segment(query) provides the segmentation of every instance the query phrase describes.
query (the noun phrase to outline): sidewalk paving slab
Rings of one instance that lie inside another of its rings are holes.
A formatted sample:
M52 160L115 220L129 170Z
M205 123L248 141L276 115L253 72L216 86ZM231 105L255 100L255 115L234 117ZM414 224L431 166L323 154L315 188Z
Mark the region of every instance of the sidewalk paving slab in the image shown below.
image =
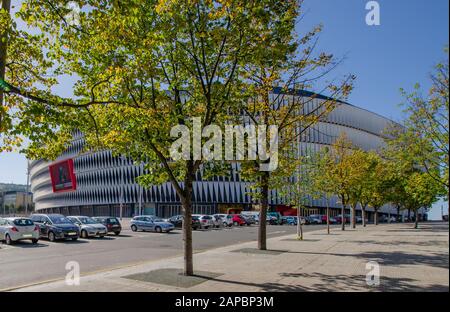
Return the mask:
M181 269L183 265L183 257L177 257L81 276L80 286L67 286L63 280L18 289L15 291L105 291L109 292L122 291L153 292L157 291L228 292L291 291L449 291L449 242L448 223L423 223L418 230L413 229L413 224L368 225L365 229L361 226L344 231L333 229L332 235L326 235L326 230L306 233L304 241L299 241L292 235L268 239L268 253L248 252L256 249L256 242L244 243L210 250L194 254L195 270L217 274L212 277L188 288L171 286L125 278L130 275L140 274L163 269ZM380 265L380 286L367 286L366 275L370 269L366 264L372 260Z

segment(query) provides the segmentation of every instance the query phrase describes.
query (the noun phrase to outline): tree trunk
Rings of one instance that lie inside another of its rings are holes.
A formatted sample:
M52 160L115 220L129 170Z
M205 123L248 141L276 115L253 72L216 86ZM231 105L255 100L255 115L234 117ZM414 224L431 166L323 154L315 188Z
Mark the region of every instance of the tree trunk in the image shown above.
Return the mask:
M269 178L270 172L263 172L261 179L261 198L260 202L261 202L259 222L258 241L258 250L267 250L266 235L266 224L267 212L269 204Z
M363 227L366 227L366 220L365 222L366 216L366 206L368 205L363 204L365 205L361 204L362 218L362 223Z
M326 209L327 225L327 234L330 234L330 216L329 205L329 201L327 197L326 200Z
M7 60L7 53L8 41L7 32L5 32L4 37L3 35L0 39L0 79L3 80L5 79L6 66ZM0 125L2 124L3 116L3 105L4 93L0 88ZM11 1L9 0L2 0L1 3L1 9L5 10L8 14L10 11ZM1 131L1 126L0 129Z
M374 221L375 225L378 225L378 208L374 208Z
M344 231L345 231L345 224L346 220L345 215L345 209L346 205L345 201L342 196L341 200L342 204L341 213L341 230Z
M411 218L411 210L409 207L408 212L408 222L410 222Z
M415 223L414 228L417 229L418 229L419 221L418 211L416 211L414 212L415 218Z
M299 240L303 240L303 231L301 219L302 214L301 211L301 206L297 207L297 239Z
M184 190L184 194L181 199L183 208L183 226L182 224L183 232L184 256L184 275L188 276L192 276L194 274L193 263L193 253L192 230L192 183L193 179L190 177L186 177L185 181Z
M399 222L401 221L400 214L400 205L397 205L397 219L396 217L398 223Z
M352 224L352 228L355 229L356 227L356 204L352 204L351 207L352 213L351 220Z

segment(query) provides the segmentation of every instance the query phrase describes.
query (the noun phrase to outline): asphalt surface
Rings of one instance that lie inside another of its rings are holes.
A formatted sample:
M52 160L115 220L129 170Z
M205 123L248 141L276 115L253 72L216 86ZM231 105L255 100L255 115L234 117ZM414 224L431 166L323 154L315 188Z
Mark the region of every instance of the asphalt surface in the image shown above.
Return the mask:
M174 257L182 255L182 235L180 229L169 233L133 232L125 228L119 236L110 235L103 238L80 239L76 241L61 241L52 243L42 238L36 246L26 241L10 246L0 243L0 291L22 286L63 278L68 274L65 267L69 261L77 261L80 265L80 270L82 275L160 259ZM210 249L257 240L258 226L245 226L214 230L194 231L193 238L195 253ZM268 238L296 233L296 226L285 226L268 226L267 231ZM322 229L326 225L308 225L303 227L305 232Z

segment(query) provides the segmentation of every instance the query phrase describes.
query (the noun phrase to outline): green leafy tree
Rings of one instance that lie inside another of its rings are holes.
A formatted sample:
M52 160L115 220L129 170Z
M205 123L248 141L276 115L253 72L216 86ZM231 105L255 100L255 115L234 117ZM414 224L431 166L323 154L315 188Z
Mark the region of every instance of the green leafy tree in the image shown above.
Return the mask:
M356 208L359 203L361 207L363 227L366 225L365 216L366 208L373 194L376 176L375 170L380 160L378 155L373 151L367 152L360 149L357 149L353 151L348 160L351 173L350 174L350 192L349 201L352 211L352 227L356 228Z
M342 218L341 225L341 229L345 231L345 210L350 203L352 191L351 177L353 168L351 162L349 161L352 154L352 150L353 146L351 141L347 137L346 133L341 133L334 143L332 144L330 153L331 159L329 173L330 182L335 186L336 194L341 202L341 214Z
M210 1L196 0L162 1L153 0L124 2L92 0L80 1L82 8L76 26L64 18L70 13L65 1L30 1L24 1L19 16L31 27L38 28L43 35L40 46L49 51L45 55L54 62L57 73L75 76L74 98L66 99L55 96L46 90L31 89L21 85L11 85L6 95L21 98L24 105L19 112L20 121L14 130L30 138L31 142L26 151L30 157L53 159L64 150L73 130L81 130L85 135L86 149L92 150L106 148L111 149L115 155L127 155L137 162L145 162L147 173L139 178L140 183L147 186L170 181L182 204L184 216L183 236L185 260L184 271L186 275L193 275L191 214L193 185L196 174L204 163L204 159L192 159L193 150L197 148L192 142L189 147L190 160L175 160L171 155L171 145L175 140L170 134L172 126L179 125L193 129L193 118L200 117L203 126L225 124L229 119L229 112L238 110L244 99L243 92L246 88L245 65L251 63L263 63L263 54L255 53L255 48L265 43L264 36L274 25L290 25L295 15L296 1L280 3L272 1Z
M431 207L431 205L437 201L443 189L441 184L427 172L416 171L409 175L406 181L404 186L406 195L405 200L405 204L406 208L411 209L415 214L415 224L414 226L417 230L419 221L419 209Z
M427 174L441 184L447 189L447 198L449 187L449 98L449 76L448 47L445 51L447 59L435 66L434 71L430 78L431 82L431 88L425 96L421 93L421 86L417 84L414 91L410 95L402 88L402 93L406 100L405 106L405 110L407 117L404 124L405 130L402 134L405 138L402 143L405 144L410 144L410 149L414 151L413 156L418 164L423 167Z
M258 156L261 161L250 161L242 163L242 175L244 179L252 182L253 198L260 202L260 220L258 238L258 249L266 249L266 216L269 206L271 190L277 190L284 194L284 187L298 171L296 167L302 162L299 148L300 142L304 140L307 130L326 118L329 113L339 104L339 100L345 99L352 90L353 75L346 77L342 82L335 84L326 84L319 93L330 93L329 99L320 102L311 110L306 109L314 102L315 96L309 98L296 96L299 90L314 89L315 85L319 85L320 79L333 69L339 62L333 55L326 53L316 53L317 37L322 30L322 26L318 26L299 38L295 37L293 32L295 19L292 18L302 14L302 1L295 3L290 15L283 17L290 22L283 25L276 21L267 32L262 33L260 45L254 48L254 53L261 56L245 66L248 85L246 92L249 100L244 108L245 116L255 125L275 126L278 130L278 167L274 171L260 170L273 160L274 154L268 160ZM298 199L286 196L286 200L293 202L300 214ZM266 141L268 147L270 140L268 135ZM275 87L279 91L274 93Z
M332 169L334 164L332 156L330 154L330 149L326 147L314 154L312 163L313 162L314 166L312 172L312 187L314 191L313 196L317 198L322 198L325 200L326 206L327 230L327 233L330 234L330 201L332 197L337 193L337 190L330 175Z

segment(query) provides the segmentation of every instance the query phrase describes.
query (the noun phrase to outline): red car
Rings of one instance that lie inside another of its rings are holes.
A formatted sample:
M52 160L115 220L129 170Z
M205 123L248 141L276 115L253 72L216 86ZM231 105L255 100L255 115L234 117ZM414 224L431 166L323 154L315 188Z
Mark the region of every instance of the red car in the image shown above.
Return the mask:
M342 222L342 217L343 216L339 215L335 217L336 222L339 224L343 223ZM345 220L345 223L350 223L350 215L346 215L344 216Z
M240 215L235 214L233 215L227 215L228 223L233 225L238 226L246 225L247 223L244 218Z

